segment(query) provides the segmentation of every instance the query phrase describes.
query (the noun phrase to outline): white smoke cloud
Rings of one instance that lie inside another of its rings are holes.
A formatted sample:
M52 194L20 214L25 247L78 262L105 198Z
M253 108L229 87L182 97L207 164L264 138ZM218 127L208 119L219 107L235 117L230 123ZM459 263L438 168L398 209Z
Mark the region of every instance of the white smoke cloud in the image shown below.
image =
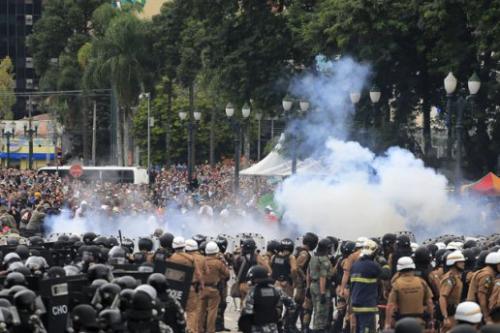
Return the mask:
M317 111L309 113L305 119L295 122L290 130L296 131L303 141L299 149L308 149L314 152L309 161L320 165L320 172L312 173L301 172L286 179L276 193L276 199L285 212L284 223L292 225L302 232L312 230L324 235L332 235L351 240L361 236L380 236L386 232L412 231L421 239L445 233L468 233L493 232L491 222L476 223L472 229L470 221L480 217L480 208L467 201L454 199L448 195L446 178L429 168L409 151L397 147L389 148L385 154L378 156L358 143L347 140L353 108L349 98L349 91L357 91L366 86L370 73L370 68L347 58L331 62L319 57L318 62L319 73L304 75L293 82L292 91L306 97Z

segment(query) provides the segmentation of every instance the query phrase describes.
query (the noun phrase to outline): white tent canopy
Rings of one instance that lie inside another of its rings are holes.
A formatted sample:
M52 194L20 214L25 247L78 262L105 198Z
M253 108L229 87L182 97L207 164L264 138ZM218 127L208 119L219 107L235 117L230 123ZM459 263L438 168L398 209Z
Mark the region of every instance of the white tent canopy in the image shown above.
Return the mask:
M282 134L276 146L266 157L256 164L240 172L240 175L247 176L264 176L268 177L273 176L288 176L292 174L291 169L292 163L291 159L286 158L279 153L285 136ZM314 170L319 171L320 167L319 162L308 159L303 161L299 160L297 162L297 172L310 172Z

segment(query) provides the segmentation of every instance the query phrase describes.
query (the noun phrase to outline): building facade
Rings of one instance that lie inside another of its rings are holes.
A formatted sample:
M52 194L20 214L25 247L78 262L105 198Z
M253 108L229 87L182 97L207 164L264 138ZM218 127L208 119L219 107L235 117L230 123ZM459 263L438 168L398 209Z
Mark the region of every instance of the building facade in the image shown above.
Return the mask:
M26 45L26 37L32 33L33 29L33 25L41 16L43 4L47 0L0 0L0 60L9 55L13 63L16 84L15 93L28 93L38 89L38 80L33 67L33 59ZM27 116L29 107L27 98L19 96L13 110L14 118L17 119Z

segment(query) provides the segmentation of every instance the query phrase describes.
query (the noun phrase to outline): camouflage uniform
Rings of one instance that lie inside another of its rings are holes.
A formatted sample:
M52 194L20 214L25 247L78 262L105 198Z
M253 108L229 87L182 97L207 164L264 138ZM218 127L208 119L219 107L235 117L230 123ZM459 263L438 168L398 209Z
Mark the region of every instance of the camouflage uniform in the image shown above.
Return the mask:
M313 324L313 330L323 330L327 328L330 323L329 312L330 314L329 308L331 305L331 297L330 290L328 287L328 281L332 275L332 268L328 256L320 256L316 255L311 258L309 265L310 287L311 299L314 311ZM320 282L320 278L324 277L327 281L325 291L326 303L321 303Z

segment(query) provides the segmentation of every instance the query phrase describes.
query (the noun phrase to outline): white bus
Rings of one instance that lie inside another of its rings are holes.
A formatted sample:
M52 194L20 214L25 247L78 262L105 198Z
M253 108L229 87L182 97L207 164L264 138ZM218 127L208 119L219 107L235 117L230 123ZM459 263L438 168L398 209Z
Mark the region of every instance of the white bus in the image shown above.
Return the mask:
M79 179L83 181L97 181L117 183L149 184L149 179L147 170L143 168L133 167L105 166L82 166L83 172L82 176ZM63 178L70 175L69 170L72 166L60 166L58 167L53 166L49 167L43 167L37 170L38 175L42 173L52 174L59 173L59 176Z

